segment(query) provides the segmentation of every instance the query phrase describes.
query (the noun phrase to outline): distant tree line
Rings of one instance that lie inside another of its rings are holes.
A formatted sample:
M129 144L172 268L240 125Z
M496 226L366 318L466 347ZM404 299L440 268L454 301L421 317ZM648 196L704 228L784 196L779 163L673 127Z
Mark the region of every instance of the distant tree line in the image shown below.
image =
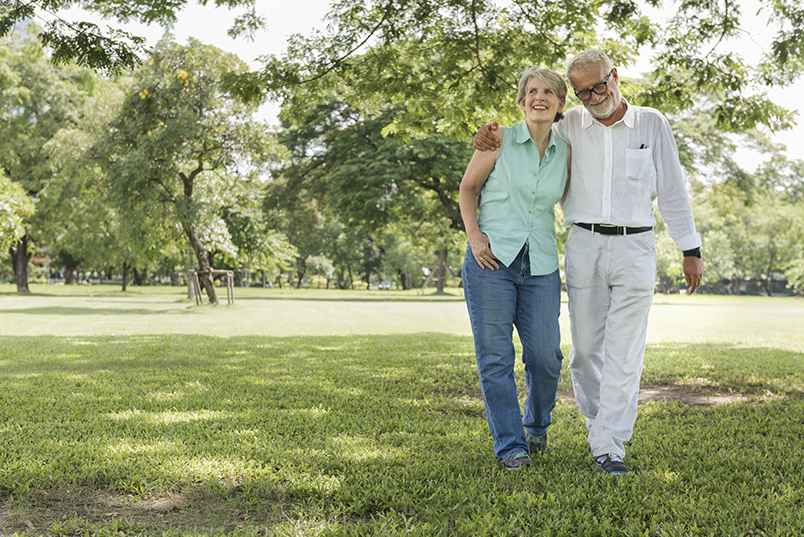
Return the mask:
M706 258L705 291L732 292L804 292L802 164L768 141L767 132L792 125L793 114L772 102L772 90L800 76L804 61L800 39L804 12L797 3L778 0L761 4L769 24L780 28L760 62L752 67L736 54L719 51L718 44L739 31L739 8L724 10L714 3L683 3L669 25L659 27L632 2L582 2L573 8L517 0L507 5L488 1L353 1L335 3L329 17L330 29L309 38L295 37L283 57L268 57L262 70L251 72L239 58L194 40L179 46L169 34L144 56L136 56L137 36L105 34L96 28L54 25L43 31L19 22L40 8L57 12L70 2L26 2L0 13L0 89L0 248L10 253L0 276L14 279L21 294L46 269L71 283L83 274L128 285L162 280L178 284L185 270L198 270L209 301L217 301L210 268L234 269L241 284L340 287L391 285L401 288L458 284L464 245L456 190L470 153L470 133L491 118L510 123L519 117L512 98L518 71L534 62L561 70L566 56L591 45L602 46L620 63L627 63L648 45L657 50L652 73L622 84L629 101L661 108L671 118L695 197L694 207ZM183 2L156 9L148 2L94 2L92 8L121 19L170 22ZM658 289L669 292L681 285L680 256L659 222ZM281 126L273 129L255 119L256 106L266 94L282 101ZM744 170L733 160L738 144L752 144L767 158L757 170ZM216 5L246 8L232 32L247 32L261 24L250 1L215 1ZM566 232L558 215L561 251Z

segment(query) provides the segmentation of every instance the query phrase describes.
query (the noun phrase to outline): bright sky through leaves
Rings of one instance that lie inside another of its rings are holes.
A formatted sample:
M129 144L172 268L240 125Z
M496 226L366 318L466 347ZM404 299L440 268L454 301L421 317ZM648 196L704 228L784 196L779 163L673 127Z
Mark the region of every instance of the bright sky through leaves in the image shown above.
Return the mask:
M259 67L258 57L265 54L278 54L284 51L288 36L294 33L308 34L315 28L323 28L322 20L330 4L331 0L260 0L257 4L259 14L268 21L267 28L256 34L253 42L243 37L233 39L226 34L236 14L221 8L194 6L185 9L178 17L178 21L172 30L178 40L183 43L191 36L237 54L255 68ZM804 93L804 78L800 78L797 83L783 90L777 90L769 96L779 104L787 108L798 111L798 125L792 130L775 134L774 140L786 144L790 158L804 159L804 108L801 97ZM759 51L765 49L771 37L763 16L756 16L756 0L742 0L743 39L728 44L750 61L758 61ZM128 24L123 27L132 33L144 36L151 45L165 33L162 28L155 26L148 27L140 24ZM648 71L650 54L642 54L644 60L635 65L620 70L626 76L635 76ZM743 149L738 156L739 163L752 169L762 157ZM73 20L99 20L96 15L74 9L66 12L66 18ZM275 122L279 107L277 103L268 103L262 107L261 112L269 121ZM664 18L671 14L670 10L656 11L656 17Z

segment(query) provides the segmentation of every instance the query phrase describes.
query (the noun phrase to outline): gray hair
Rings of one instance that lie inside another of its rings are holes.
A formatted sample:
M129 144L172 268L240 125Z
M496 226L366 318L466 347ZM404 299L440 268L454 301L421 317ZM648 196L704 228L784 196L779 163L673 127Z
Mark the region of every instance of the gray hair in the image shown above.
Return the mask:
M568 77L573 70L591 65L598 65L603 67L603 71L607 72L611 70L613 66L609 57L602 51L595 49L589 49L574 57L567 66L567 75Z
M528 67L521 74L518 84L517 104L524 102L528 82L532 79L537 79L545 83L558 97L562 102L566 102L567 90L567 85L562 76L558 73L548 69L535 67Z

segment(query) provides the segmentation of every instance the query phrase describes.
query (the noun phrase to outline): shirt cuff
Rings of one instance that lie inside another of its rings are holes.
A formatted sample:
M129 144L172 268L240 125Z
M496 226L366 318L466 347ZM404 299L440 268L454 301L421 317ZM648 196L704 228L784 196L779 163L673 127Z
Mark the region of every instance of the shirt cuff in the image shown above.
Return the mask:
M699 247L683 251L683 256L686 257L696 257L701 258L701 252Z
M683 251L698 248L702 245L700 236L697 232L693 232L675 241L679 249Z

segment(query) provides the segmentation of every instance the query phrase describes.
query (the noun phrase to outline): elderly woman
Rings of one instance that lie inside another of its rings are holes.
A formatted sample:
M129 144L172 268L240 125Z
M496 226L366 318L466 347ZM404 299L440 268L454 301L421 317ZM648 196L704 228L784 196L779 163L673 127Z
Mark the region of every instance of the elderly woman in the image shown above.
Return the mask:
M518 85L517 103L524 116L524 121L503 131L502 145L498 151L475 151L460 184L460 208L469 243L463 266L463 279L468 310L473 332L478 370L495 455L505 469L516 470L532 463L530 456L547 448L547 436L563 357L560 348L559 314L560 308L560 285L554 219L554 205L561 199L569 179L570 146L554 132L553 123L562 117L568 87L559 74L546 69L530 68L523 72ZM518 400L514 373L515 353L511 335L515 325L522 343L527 391L523 419Z

